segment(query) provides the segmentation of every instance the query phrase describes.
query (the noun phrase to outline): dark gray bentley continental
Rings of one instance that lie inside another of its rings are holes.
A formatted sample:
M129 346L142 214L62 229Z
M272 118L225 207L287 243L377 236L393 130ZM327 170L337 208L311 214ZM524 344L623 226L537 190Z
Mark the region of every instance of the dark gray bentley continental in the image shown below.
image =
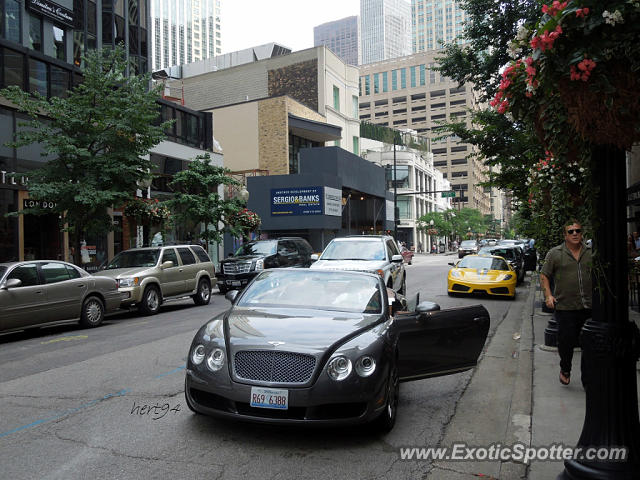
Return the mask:
M211 320L198 331L189 350L185 386L186 403L195 412L215 416L270 423L329 425L346 425L372 422L380 431L389 431L395 424L400 382L462 372L475 366L486 339L490 321L488 311L480 305L442 310L432 302L408 302L387 289L379 275L361 272L302 269L273 269L261 273L243 292L231 291L226 296L233 303L229 310Z

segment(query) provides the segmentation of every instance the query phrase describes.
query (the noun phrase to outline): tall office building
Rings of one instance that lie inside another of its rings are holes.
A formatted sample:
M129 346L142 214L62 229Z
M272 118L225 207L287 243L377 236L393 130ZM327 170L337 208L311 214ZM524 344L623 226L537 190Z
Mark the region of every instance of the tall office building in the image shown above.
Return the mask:
M404 56L411 53L411 9L407 0L361 0L360 7L362 64L366 64Z
M221 38L221 23L220 6L221 0L150 0L151 30L151 58L152 72L176 65L185 64L219 55L222 51Z
M444 138L439 133L433 133L433 129L442 123L457 119L466 121L467 127L471 127L471 120L468 110L477 106L471 84L458 86L457 82L443 76L435 69L438 51L432 50L390 60L360 66L360 87L359 104L360 120L398 129L409 129L431 140L431 151L434 157L433 165L443 173L444 178L448 179L457 195L453 200L455 207L468 207L478 209L484 214L491 213L490 192L480 185L488 179L486 167L472 154L473 145L463 143L454 135Z
M314 27L314 46L319 46L324 45L332 51L346 63L352 65L356 66L361 63L360 48L360 41L359 20L357 16L352 16L338 20L322 24Z
M456 38L462 36L466 13L455 0L411 0L412 42L412 49L413 53L441 48L443 43L461 43L462 39Z

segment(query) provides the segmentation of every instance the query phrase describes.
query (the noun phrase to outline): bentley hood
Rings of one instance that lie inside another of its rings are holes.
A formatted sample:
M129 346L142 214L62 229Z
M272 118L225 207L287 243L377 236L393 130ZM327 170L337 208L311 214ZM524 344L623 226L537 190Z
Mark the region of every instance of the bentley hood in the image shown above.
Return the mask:
M228 333L228 339L234 350L240 349L265 348L293 351L324 351L341 340L355 335L367 329L379 320L380 315L354 313L282 308L256 309L235 307L230 313L227 320L229 326Z

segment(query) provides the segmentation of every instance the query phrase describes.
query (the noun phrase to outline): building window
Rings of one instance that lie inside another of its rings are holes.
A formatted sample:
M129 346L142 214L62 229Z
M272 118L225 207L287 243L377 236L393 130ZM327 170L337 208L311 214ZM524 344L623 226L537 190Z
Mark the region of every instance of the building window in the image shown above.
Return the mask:
M357 119L359 116L359 106L358 97L354 95L352 97L352 108L353 118Z
M378 72L373 75L374 85L374 94L376 94L380 93L379 76Z
M401 89L406 89L407 84L406 81L406 68L402 68L401 70L400 68L401 78Z
M421 64L420 67L420 86L424 86L426 83L426 66L423 64Z
M382 80L383 84L382 89L383 92L388 92L388 72L384 71L386 72L382 72Z
M355 155L359 155L359 138L358 136L354 136L352 137L353 141L353 152Z
M3 5L0 1L0 9L4 5L4 10L0 12L3 19L2 23L0 26L0 36L5 39L16 43L21 43L21 35L20 31L21 19L21 11L20 2L17 0L5 0Z
M37 92L46 97L47 95L47 82L48 84L47 64L32 58L29 61L29 92Z
M29 48L38 51L42 51L42 27L43 23L41 18L34 15L29 15Z
M370 77L371 76L367 75L364 77L365 85L365 91L364 95L366 96L370 95Z
M417 78L416 71L417 67L416 66L412 66L411 68L410 66L410 84L412 88L417 86Z
M66 61L66 36L64 30L54 25L53 28L53 33L55 56L56 58L63 61Z
M73 47L74 63L77 66L81 66L82 62L82 58L84 47L84 32L75 30L73 33L74 45Z
M393 91L397 90L397 70L392 70L392 89Z
M2 75L3 73L2 82L4 87L12 85L16 85L23 89L24 85L24 56L21 54L8 49L2 49Z
M340 91L338 87L334 85L333 88L333 106L335 110L339 112L340 110Z

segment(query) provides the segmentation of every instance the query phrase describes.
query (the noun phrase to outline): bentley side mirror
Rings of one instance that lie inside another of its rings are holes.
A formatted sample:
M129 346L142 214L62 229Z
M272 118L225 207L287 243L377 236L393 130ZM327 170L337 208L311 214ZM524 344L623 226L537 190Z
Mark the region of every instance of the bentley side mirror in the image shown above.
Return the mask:
M440 305L430 301L424 301L422 302L421 302L417 305L416 310L419 313L425 313L429 312L438 311L440 310Z

